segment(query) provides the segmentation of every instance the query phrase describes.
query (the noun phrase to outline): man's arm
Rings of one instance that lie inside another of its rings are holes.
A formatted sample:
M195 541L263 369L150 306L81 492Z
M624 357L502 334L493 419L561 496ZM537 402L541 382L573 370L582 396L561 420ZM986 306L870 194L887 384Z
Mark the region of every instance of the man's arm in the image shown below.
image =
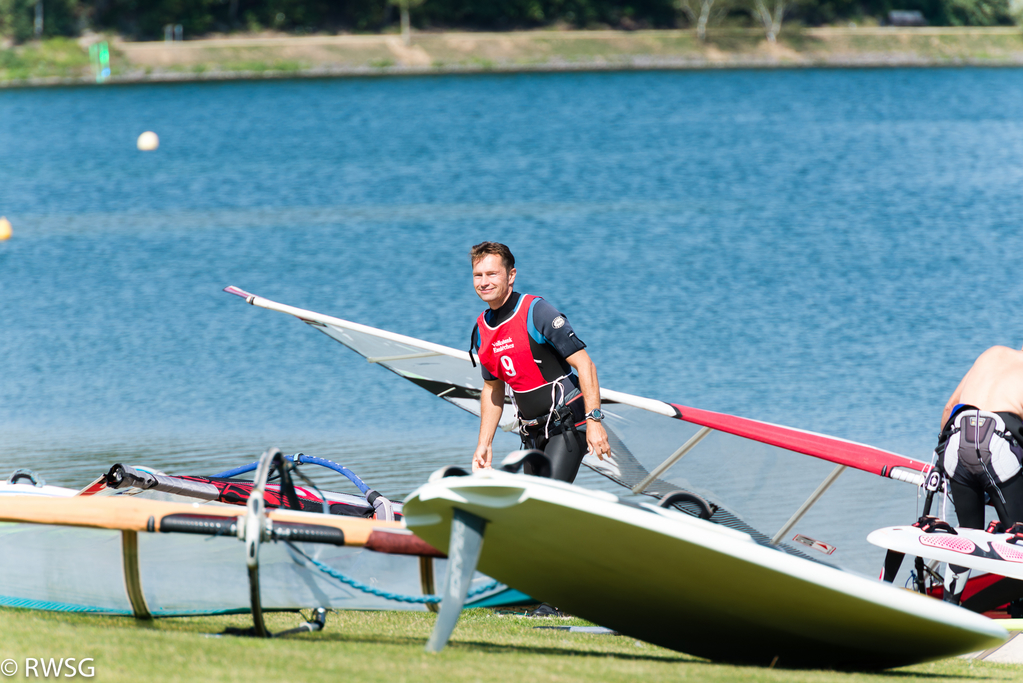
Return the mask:
M565 359L577 372L581 391L583 395L585 409L587 413L600 407L600 395L599 384L596 367L585 350L580 350ZM605 429L599 421L588 419L586 429L586 437L589 448L601 461L610 455L610 448Z
M959 403L959 398L966 379L965 375L946 404L943 411L939 433L943 431L951 413L955 405Z
M492 444L496 430L499 425L503 413L505 393L505 384L501 379L485 380L481 396L481 423L478 444L473 457L472 470L475 471L492 466Z

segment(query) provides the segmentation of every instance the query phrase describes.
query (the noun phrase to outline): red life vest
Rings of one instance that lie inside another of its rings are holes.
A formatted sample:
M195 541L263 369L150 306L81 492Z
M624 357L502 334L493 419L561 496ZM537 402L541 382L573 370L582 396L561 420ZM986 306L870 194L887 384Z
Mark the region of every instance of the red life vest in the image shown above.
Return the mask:
M540 297L524 294L520 296L517 307L510 318L495 328L488 325L485 318L486 312L481 313L477 321L480 342L478 356L481 363L492 375L503 381L517 393L528 392L548 383L533 357L527 324L530 307L533 301Z

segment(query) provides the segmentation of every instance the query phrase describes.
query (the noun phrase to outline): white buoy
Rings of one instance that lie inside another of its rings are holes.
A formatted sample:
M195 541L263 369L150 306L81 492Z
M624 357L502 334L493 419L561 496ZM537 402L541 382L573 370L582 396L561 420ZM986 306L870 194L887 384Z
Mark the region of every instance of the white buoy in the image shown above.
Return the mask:
M7 218L3 216L0 216L0 241L4 241L10 238L12 234L12 228L11 224Z
M137 148L142 151L155 151L159 146L159 139L156 133L150 131L146 131L139 136L137 142Z

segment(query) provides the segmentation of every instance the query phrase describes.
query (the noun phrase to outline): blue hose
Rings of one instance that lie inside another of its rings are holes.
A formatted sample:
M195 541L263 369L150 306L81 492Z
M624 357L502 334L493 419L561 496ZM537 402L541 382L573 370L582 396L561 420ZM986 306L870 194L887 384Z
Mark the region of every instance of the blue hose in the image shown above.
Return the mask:
M346 467L327 459L299 454L285 457L289 460L301 464L305 463L319 465L335 471L343 475L351 481L365 496L371 489L356 474ZM258 461L241 466L213 475L212 478L229 478L253 471L258 467Z

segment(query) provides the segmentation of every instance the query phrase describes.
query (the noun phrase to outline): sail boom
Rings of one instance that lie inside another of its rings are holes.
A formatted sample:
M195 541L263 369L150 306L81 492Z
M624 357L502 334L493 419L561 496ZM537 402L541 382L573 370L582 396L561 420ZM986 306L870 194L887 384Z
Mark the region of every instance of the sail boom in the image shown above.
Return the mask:
M909 483L916 483L913 477L905 475L916 471L921 477L931 470L930 464L867 445L817 433L720 413L672 404L678 412L677 417L684 421L810 456L840 465L845 465L881 476Z

